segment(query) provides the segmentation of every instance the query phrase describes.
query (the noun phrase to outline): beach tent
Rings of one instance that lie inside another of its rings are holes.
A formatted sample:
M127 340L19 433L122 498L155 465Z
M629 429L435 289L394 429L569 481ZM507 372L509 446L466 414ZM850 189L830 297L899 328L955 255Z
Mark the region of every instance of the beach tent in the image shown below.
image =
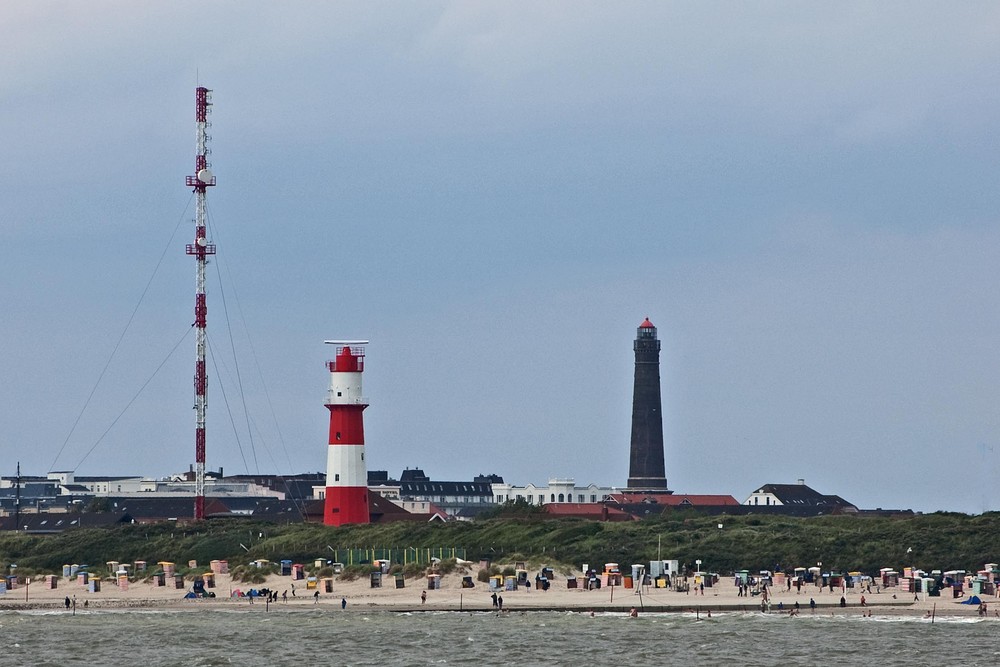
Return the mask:
M198 596L193 592L188 592L184 597L184 599L196 599Z
M974 595L962 601L958 604L969 605L977 605L981 604L981 599L977 596Z

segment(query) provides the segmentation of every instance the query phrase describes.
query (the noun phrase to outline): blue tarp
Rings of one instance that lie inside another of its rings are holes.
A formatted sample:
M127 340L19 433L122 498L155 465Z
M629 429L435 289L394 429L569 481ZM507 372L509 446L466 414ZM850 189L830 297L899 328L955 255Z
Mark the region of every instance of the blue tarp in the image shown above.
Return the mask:
M961 604L968 605L977 605L981 604L981 599L977 596L974 595L959 603Z

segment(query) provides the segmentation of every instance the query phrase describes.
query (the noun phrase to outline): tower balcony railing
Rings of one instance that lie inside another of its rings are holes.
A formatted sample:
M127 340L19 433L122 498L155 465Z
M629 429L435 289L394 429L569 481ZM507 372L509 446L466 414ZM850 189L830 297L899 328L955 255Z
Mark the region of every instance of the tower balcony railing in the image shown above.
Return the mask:
M367 397L349 396L337 396L332 392L328 392L326 403L328 405L368 405L370 404Z

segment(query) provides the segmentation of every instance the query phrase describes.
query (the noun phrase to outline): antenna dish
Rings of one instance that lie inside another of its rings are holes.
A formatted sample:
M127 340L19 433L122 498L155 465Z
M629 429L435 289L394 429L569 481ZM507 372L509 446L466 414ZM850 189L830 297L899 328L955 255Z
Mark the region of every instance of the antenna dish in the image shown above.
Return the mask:
M365 345L369 344L369 340L325 340L324 343L326 344L339 345L345 345L349 346L356 345Z
M198 180L204 183L211 183L214 177L211 171L207 168L204 168L198 171L197 176Z

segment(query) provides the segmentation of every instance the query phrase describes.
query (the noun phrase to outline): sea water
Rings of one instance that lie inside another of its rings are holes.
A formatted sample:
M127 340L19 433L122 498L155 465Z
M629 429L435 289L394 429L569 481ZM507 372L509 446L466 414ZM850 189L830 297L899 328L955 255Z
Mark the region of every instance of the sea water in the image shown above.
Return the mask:
M1000 620L938 616L933 624L926 618L899 616L877 617L812 615L793 617L752 613L717 613L711 618L676 613L629 615L573 612L484 613L438 612L400 613L319 607L307 610L257 606L236 609L184 611L140 610L79 610L75 613L30 611L0 613L0 666L126 665L144 667L375 665L508 665L522 667L541 665L688 665L716 667L742 665L877 665L881 667L961 664L965 667L1000 664Z

